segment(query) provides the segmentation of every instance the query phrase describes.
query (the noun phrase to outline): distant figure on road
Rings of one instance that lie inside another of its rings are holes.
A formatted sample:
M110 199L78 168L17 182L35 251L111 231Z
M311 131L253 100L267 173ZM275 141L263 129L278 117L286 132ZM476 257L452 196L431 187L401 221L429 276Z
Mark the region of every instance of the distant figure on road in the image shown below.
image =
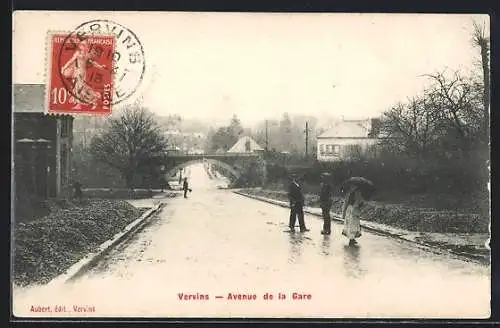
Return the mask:
M76 181L75 181L73 185L73 194L74 198L81 199L83 195L82 190L82 184L80 182Z
M190 192L192 191L189 187L187 180L187 178L184 178L183 184L184 198L187 198L187 194L188 190Z
M304 220L303 205L304 207L304 198L300 184L298 183L295 175L290 175L290 180L288 192L288 196L290 203L290 211L289 226L291 232L295 231L295 223L298 216L301 233L310 230L306 228Z
M327 235L331 235L331 222L330 211L332 204L332 189L331 185L328 180L329 180L330 174L328 173L321 174L320 191L319 200L320 206L322 210L323 224L323 229L320 234Z
M353 245L357 244L356 239L361 236L360 215L361 208L364 203L364 199L361 192L360 188L353 188L347 193L343 208L342 217L344 221L344 227L342 233L345 236L349 239L349 245Z

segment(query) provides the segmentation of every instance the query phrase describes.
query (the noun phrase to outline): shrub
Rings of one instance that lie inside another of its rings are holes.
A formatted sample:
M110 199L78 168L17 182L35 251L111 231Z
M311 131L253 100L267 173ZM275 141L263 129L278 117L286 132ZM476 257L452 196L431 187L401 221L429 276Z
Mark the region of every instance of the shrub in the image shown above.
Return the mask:
M424 161L402 156L398 156L385 152L378 157L334 162L329 163L321 162L295 167L275 162L268 164L268 177L267 188L279 189L284 190L283 184L289 172L293 171L302 177L304 192L309 193L318 193L319 180L321 172L330 172L335 195L340 196L339 186L346 179L353 176L362 176L374 182L377 190L372 200L390 203L399 203L422 207L458 209L466 209L470 212L477 213L485 218L489 218L489 193L486 187L489 179L489 172L485 164L484 155L472 153L466 157L450 158L438 157Z

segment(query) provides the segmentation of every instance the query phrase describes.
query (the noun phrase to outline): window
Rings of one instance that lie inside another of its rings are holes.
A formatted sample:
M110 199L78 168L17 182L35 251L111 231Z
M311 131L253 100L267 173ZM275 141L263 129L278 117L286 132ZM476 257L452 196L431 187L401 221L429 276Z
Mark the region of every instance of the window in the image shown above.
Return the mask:
M323 146L323 145L320 146L320 152L325 155L332 156L339 156L340 150L340 146L338 145L329 144L325 145L326 146L326 150L325 151L321 146Z
M325 155L325 146L324 144L320 144L319 149L320 147L320 155Z

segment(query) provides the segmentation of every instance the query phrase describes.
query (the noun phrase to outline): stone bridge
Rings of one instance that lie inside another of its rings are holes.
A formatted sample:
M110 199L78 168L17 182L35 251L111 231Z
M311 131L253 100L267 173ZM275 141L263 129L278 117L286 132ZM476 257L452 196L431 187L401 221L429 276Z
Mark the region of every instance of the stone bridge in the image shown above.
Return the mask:
M264 184L267 178L267 172L266 161L263 154L257 153L224 153L222 154L168 154L163 157L162 163L165 175L170 178L176 174L182 168L198 163L205 163L210 164L212 168L216 168L230 178L235 183L247 185L260 185Z

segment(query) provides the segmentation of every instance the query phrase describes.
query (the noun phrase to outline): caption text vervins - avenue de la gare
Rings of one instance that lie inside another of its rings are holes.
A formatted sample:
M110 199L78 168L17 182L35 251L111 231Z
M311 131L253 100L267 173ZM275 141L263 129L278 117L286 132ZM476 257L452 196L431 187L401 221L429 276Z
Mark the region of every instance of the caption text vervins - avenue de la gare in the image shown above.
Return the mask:
M234 301L249 301L261 299L264 300L311 300L313 295L306 293L293 292L288 294L279 292L280 293L272 293L268 292L261 295L260 296L254 293L228 293L224 295L215 295L196 293L177 293L178 301L204 301L214 299L224 299Z

